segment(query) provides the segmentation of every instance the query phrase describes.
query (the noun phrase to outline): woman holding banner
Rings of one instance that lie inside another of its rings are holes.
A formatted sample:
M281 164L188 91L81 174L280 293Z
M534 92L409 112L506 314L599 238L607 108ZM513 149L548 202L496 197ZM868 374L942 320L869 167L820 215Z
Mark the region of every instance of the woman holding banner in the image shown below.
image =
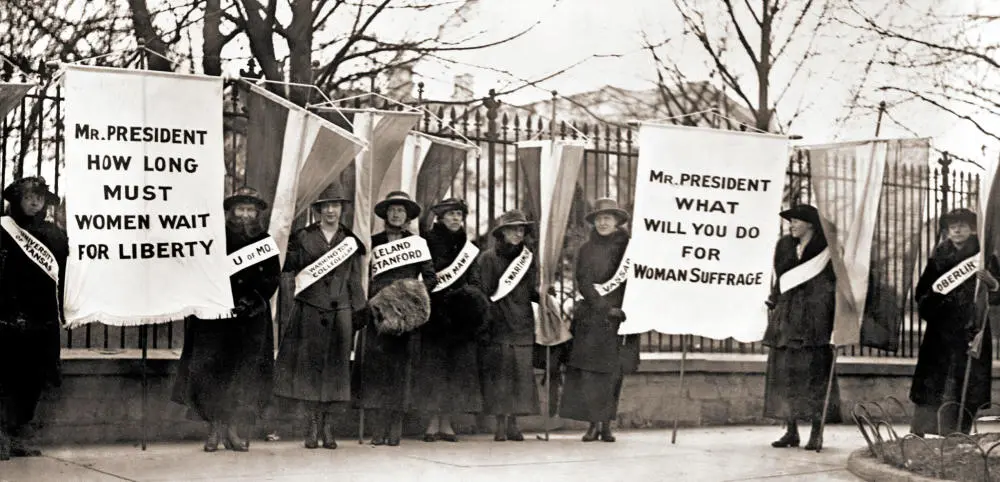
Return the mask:
M482 280L484 292L490 294L491 303L480 343L480 378L483 390L484 412L496 416L495 441L523 441L524 437L517 424L517 415L536 415L539 411L539 398L533 372L533 349L535 329L532 302L539 302L537 265L533 254L524 243L528 229L533 225L520 210L512 210L501 215L492 231L494 246L482 254L477 262Z
M809 420L812 424L809 440L804 448L808 450L820 450L822 443L822 414L832 367L833 349L830 343L835 312L835 276L829 258L828 247L816 208L809 205L798 205L779 214L789 222L791 234L780 238L775 249L774 260L775 281L767 304L770 309L768 325L763 338L764 345L769 347L766 372L764 416L787 421L786 433L771 445L777 448L800 446L797 421ZM839 388L834 378L826 423L839 421Z
M283 325L276 364L275 395L301 406L307 414L306 448L315 450L319 445L321 431L323 448L334 449L338 446L334 438L334 420L341 408L351 401L350 359L353 337L353 317L363 309L367 300L362 288L364 245L347 227L340 223L343 207L351 201L334 186L329 186L312 205L315 216L319 221L296 232L290 239L284 267L285 272L295 273L294 305L287 320Z
M174 401L189 406L190 414L209 422L209 433L203 448L207 452L217 451L220 440L230 450L246 452L249 448L248 434L259 416L263 413L272 393L274 363L272 321L269 301L278 288L281 268L275 242L263 229L259 219L260 213L267 209L267 204L253 188L243 187L224 200L226 215L226 249L231 259L238 258L242 261L239 269L229 277L235 306L232 318L203 320L192 316L186 320L184 343L172 397ZM240 257L244 253L268 253L250 258Z
M429 293L437 283L434 267L426 241L404 228L408 223L419 216L421 207L404 192L393 191L373 208L376 215L385 221L385 231L372 236L371 282L369 287L368 320L363 337L364 342L360 370L361 408L381 410L382 419L377 427L371 445L399 446L404 412L412 408L413 360L417 339L412 332L428 321L430 310Z
M458 440L451 423L451 414L481 412L482 400L477 363L477 351L476 336L489 303L488 299L481 289L478 270L474 265L480 249L466 236L465 225L468 208L464 200L451 198L442 201L431 209L438 219L425 235L437 274L438 283L431 294L431 314L427 324L420 328L420 355L416 367L414 390L414 408L431 415L423 437L425 442L443 441L454 442Z
M0 461L13 457L40 456L41 451L26 446L22 437L24 428L32 421L39 400L46 384L59 385L60 328L61 314L60 309L68 244L65 232L54 224L45 220L47 207L58 204L59 198L49 190L45 180L39 177L27 177L14 182L3 191L3 199L9 203L6 215L0 218L0 328Z
M976 234L976 214L967 209L955 209L942 217L941 223L945 230L945 239L935 247L918 282L915 291L920 317L926 321L927 327L919 352L909 397L916 405L910 431L919 436L934 434L945 436L958 431L969 434L976 411L991 400L992 339L989 320L976 320L976 279L982 281L980 288L989 290L990 304L998 304L1000 284L991 272L979 267L980 243ZM984 329L979 357L969 360L966 353L981 324ZM966 361L971 361L962 425L958 427L959 406L966 374ZM997 259L990 256L989 267L994 273L998 272ZM939 427L939 410L947 404L941 415Z
M566 380L560 410L560 417L589 422L590 426L581 440L585 442L597 441L614 442L611 425L616 416L624 375L636 371L639 363L639 335L618 336L619 325L627 318L621 309L629 267L624 258L630 237L623 226L628 220L628 213L619 208L615 199L605 198L596 200L594 211L586 215L586 220L595 226L589 238L579 249L576 262L575 275L576 285L583 298L575 307L571 331L573 336L566 373Z

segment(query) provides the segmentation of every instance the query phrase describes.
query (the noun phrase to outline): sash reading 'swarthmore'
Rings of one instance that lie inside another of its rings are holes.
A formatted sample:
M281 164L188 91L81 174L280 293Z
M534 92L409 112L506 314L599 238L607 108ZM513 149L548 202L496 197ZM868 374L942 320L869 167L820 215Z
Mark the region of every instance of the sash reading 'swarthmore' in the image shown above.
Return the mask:
M830 255L829 246L817 255L805 262L786 272L780 276L779 281L780 292L785 293L794 288L810 280L822 272L830 260Z
M257 264L279 254L279 250L276 243L272 237L269 236L252 244L244 247L229 255L231 266L231 270L230 275Z
M628 271L631 266L631 260L628 258L623 258L618 268L611 278L602 284L594 284L594 287L600 296L606 296L622 285L628 277Z
M467 270L472 264L480 250L470 241L467 240L461 251L452 263L442 270L436 273L438 283L431 292L438 292L446 288L462 277Z
M343 241L316 260L301 270L295 277L295 289L294 294L297 295L317 281L330 273L357 251L359 246L355 238L351 236L347 236Z
M977 253L961 262L952 269L941 276L933 283L933 291L940 294L946 295L975 275L975 273L979 268L979 254Z
M5 230L28 257L54 281L58 284L59 268L56 259L50 250L43 244L27 231L22 229L10 216L4 216L0 218L0 225Z
M510 263L499 280L499 284L495 293L490 297L491 301L496 302L508 295L517 286L527 273L533 259L533 253L524 246L519 256Z
M371 265L372 277L403 266L431 260L431 256L425 239L415 235L399 239L373 248Z

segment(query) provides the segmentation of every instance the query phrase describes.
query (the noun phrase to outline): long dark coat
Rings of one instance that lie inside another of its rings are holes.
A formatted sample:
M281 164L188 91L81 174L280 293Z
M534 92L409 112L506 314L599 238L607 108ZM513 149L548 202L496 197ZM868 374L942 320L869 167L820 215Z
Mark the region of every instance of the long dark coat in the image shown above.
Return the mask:
M820 420L833 358L833 350L830 344L834 320L836 279L830 263L817 276L784 293L780 293L780 276L818 255L828 246L821 231L817 230L799 258L796 250L799 240L791 236L783 236L777 243L774 256L775 279L770 299L774 306L762 343L769 347L765 388L765 416L779 419ZM827 422L840 422L839 382L834 377L827 418Z
M589 239L579 248L575 269L575 283L583 298L574 307L571 331L573 335L567 366L566 382L561 400L560 415L565 418L596 422L607 421L615 418L624 375L636 371L639 361L639 335L621 336L617 334L620 322L608 318L611 308L621 308L625 290L625 283L605 296L601 296L593 286L611 280L624 256L629 240L628 234L620 229L607 236L601 236L593 229Z
M205 320L194 317L187 318L184 344L172 396L173 401L188 405L190 418L242 425L253 424L262 413L272 393L274 360L271 310L269 301L276 291L280 280L280 262L275 256L237 272L230 277L235 304L248 303L250 308L240 316L215 320ZM266 232L250 238L227 230L227 253L232 253L269 236Z
M398 411L409 411L412 407L412 399L413 367L412 358L418 349L416 333L407 333L398 336L378 333L370 318L364 327L362 357L360 364L360 402L362 408ZM371 280L369 287L369 299L373 297L380 291L399 279L415 279L422 275L424 283L429 293L437 283L433 261L427 261L407 265L382 273ZM389 242L388 234L384 232L372 236L372 249ZM404 230L401 236L406 237L414 235Z
M328 243L317 222L298 231L290 238L283 272L297 273L320 258L350 236L358 243L359 249L341 264L296 296L294 305L286 322L282 324L282 330L275 370L275 394L281 397L310 402L351 402L351 383L350 360L353 338L352 315L364 308L367 299L362 288L364 245L349 229L342 225Z
M960 402L967 358L967 349L977 330L973 324L975 310L974 301L976 281L974 276L945 296L933 291L934 282L961 262L980 251L979 240L974 235L959 250L947 239L937 246L928 261L915 289L915 297L918 302L920 316L926 321L926 330L919 352L910 392L910 399L917 405L918 411L914 418L914 432L937 433L937 410L945 402ZM969 413L964 416L963 430L968 433L972 418L978 407L991 401L992 338L988 321L979 359L973 359L965 406ZM957 407L942 419L944 436L954 431L956 423ZM996 276L1000 275L995 258L991 258L990 271ZM997 293L990 293L990 302L995 305L1000 299Z
M0 428L15 435L34 418L36 407L46 384L59 385L60 335L61 314L56 300L61 298L68 247L67 235L56 225L44 220L44 213L29 219L21 213L18 207L11 205L12 216L16 223L46 246L55 257L59 266L59 283L55 282L30 259L7 232L0 228L0 321Z
M435 413L472 413L480 411L482 407L481 389L477 364L478 349L475 337L482 323L489 300L482 291L478 267L473 259L472 263L462 276L446 288L436 293L431 293L431 314L428 323L419 329L419 350L413 386L415 409ZM435 223L430 231L425 234L436 271L444 270L456 259L466 243L467 237L464 229L453 233L440 223Z

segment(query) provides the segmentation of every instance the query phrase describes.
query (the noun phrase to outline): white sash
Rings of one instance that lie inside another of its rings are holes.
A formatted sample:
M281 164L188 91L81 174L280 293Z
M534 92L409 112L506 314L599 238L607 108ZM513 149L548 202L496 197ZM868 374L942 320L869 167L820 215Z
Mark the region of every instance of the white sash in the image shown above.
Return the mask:
M500 279L496 292L490 297L491 301L496 302L508 295L517 286L527 273L533 258L533 253L525 247L523 247L520 255L509 264Z
M373 248L371 266L372 278L391 270L408 265L431 260L429 249L425 239L415 235L411 235Z
M462 277L467 270L472 264L480 250L470 241L467 241L458 255L449 266L436 273L438 283L431 292L438 292L446 288Z
M600 296L606 296L622 285L628 279L628 271L631 266L631 260L626 257L621 262L618 268L611 278L602 284L594 284L594 287Z
M276 243L272 237L269 236L250 245L244 247L229 255L231 266L230 276L240 271L279 254L279 250Z
M27 256L31 260L54 281L58 284L59 274L59 268L56 258L48 248L27 231L22 229L10 216L0 217L0 225L11 237Z
M788 271L781 275L779 279L779 287L781 293L785 293L794 288L812 279L822 271L830 260L830 252L828 246L818 255Z
M343 241L316 260L301 270L295 277L295 288L294 295L296 296L314 283L330 273L357 251L359 246L356 240L353 236L347 236Z
M979 254L977 253L961 262L952 269L939 277L933 284L933 291L942 295L946 295L975 275L979 268Z

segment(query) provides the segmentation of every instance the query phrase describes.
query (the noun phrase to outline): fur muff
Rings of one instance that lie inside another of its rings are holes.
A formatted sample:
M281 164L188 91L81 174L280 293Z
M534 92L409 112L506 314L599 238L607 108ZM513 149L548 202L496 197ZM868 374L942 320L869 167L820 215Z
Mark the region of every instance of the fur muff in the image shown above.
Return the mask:
M483 326L489 307L489 299L482 291L474 287L466 285L452 291L446 295L447 316L451 326L448 327L447 338L455 342L461 342L473 340Z
M422 281L414 279L404 279L395 281L390 285L378 292L369 302L373 323L380 334L399 335L413 331L427 322L430 314L430 299L425 286Z

